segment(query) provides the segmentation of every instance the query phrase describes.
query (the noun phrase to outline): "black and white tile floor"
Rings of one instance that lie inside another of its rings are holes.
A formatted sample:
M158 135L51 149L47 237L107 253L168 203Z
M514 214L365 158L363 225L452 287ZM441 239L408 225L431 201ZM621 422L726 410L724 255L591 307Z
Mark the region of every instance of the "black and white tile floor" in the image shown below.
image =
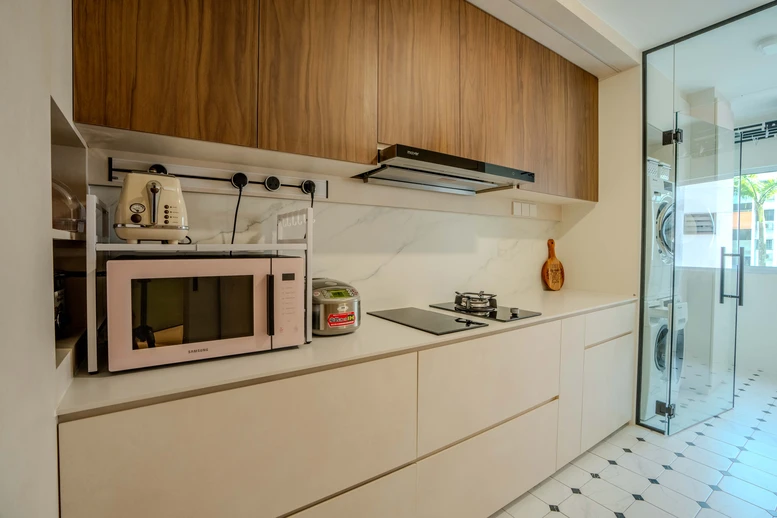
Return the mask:
M682 430L694 424L708 419L731 407L733 375L733 367L727 366L718 368L709 366L706 361L696 356L690 355L685 361L682 376L677 387L672 387L672 400L677 406L678 412L672 423L672 430ZM666 425L665 417L655 416L645 421L645 423L656 428L663 429ZM660 380L656 382L666 391L666 380Z
M736 405L733 410L669 437L654 433L642 427L628 426L618 431L496 514L492 518L764 518L777 516L777 375L771 377L759 370L748 370L738 376Z

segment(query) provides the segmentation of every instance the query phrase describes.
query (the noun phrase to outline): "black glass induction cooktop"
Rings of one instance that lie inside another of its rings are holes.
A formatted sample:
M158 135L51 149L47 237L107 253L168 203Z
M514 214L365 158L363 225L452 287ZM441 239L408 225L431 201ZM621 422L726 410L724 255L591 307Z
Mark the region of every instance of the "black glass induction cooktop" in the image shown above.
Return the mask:
M537 312L503 306L498 306L491 311L477 312L468 312L457 309L455 303L451 302L443 303L431 304L430 307L454 312L463 316L482 318L504 322L510 322L541 315L541 313Z
M449 316L434 312L411 307L397 309L369 312L367 314L436 335L443 335L487 326L488 324L471 320L465 315L459 317Z

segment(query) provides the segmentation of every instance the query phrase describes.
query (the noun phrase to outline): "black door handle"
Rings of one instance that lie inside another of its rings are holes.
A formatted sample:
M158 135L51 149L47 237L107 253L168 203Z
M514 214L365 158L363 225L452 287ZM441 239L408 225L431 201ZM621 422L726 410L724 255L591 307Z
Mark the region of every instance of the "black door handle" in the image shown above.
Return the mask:
M268 274L267 277L267 334L270 336L274 336L275 332L275 321L274 323L275 310L274 306L275 300L275 289L274 274Z

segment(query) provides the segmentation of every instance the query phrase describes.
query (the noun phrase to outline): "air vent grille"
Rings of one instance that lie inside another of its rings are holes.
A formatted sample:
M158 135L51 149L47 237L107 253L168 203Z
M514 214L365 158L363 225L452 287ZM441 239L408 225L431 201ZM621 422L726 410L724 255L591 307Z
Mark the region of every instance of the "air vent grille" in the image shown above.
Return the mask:
M777 136L777 120L773 120L760 123L740 127L734 129L735 135L735 143L738 144L744 142L752 141L769 138Z
M716 215L709 213L687 213L684 218L684 233L687 235L710 235L715 233L715 225Z

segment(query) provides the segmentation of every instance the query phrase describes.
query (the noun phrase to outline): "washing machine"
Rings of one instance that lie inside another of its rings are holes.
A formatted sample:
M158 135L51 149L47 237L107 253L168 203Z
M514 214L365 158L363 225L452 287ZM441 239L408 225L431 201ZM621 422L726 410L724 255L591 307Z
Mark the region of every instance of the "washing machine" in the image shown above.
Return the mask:
M667 402L669 383L671 379L672 400L675 400L684 380L685 332L688 316L688 308L685 302L671 304L671 298L652 302L648 305L645 321L645 331L643 335L642 361L641 420L645 421L655 416L656 401ZM677 331L672 349L672 320ZM669 357L671 348L674 356L671 362Z
M647 170L647 210L649 210L646 232L646 239L650 242L646 249L646 299L651 300L664 300L672 297L672 286L673 278L675 223L674 183L669 180L671 169L669 165L649 158Z

